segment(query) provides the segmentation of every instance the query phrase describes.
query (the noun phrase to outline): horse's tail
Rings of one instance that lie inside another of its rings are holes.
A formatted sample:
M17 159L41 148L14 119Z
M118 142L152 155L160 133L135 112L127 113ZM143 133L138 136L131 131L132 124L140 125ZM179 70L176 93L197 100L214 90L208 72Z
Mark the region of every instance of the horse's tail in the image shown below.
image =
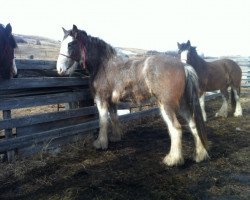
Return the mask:
M235 111L236 107L236 102L235 95L232 87L231 90L231 104L233 112Z
M205 149L207 149L208 145L207 144L207 136L206 132L205 123L203 119L201 108L200 106L198 94L199 90L198 77L194 69L189 65L187 65L183 68L185 68L186 78L186 86L185 91L187 103L188 106L192 115L194 116L194 119L198 133L198 134Z

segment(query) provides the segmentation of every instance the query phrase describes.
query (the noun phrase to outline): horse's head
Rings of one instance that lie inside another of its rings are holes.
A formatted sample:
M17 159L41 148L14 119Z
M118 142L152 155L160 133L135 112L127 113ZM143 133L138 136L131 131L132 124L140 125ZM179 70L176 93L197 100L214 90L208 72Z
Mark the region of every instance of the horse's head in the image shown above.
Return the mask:
M5 27L1 24L0 25L0 78L4 79L8 79L12 77L13 76L17 75L17 70L14 57L14 50L17 46L16 42L13 35L12 34L12 28L10 24L6 24L8 25Z
M190 53L192 49L192 48L196 48L194 47L192 47L190 42L189 40L185 43L177 43L178 47L178 53L180 56L182 62L185 63L189 63L190 57Z
M62 42L61 45L60 51L57 62L57 72L61 75L68 75L74 72L78 65L79 64L85 65L86 59L86 50L84 44L84 34L82 34L86 32L81 31L81 35L80 32L77 27L74 24L72 30L66 30L63 28L64 33L64 37Z

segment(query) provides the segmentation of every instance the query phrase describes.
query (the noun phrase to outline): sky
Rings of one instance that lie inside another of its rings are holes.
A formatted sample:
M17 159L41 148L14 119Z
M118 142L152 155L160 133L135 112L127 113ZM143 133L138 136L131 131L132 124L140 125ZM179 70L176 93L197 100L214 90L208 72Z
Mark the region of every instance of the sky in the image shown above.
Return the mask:
M58 40L62 40L63 36L62 26L66 29L71 29L74 23L79 29L84 30L91 35L102 39L115 47L123 47L136 48L150 50L165 51L177 49L177 42L181 43L190 40L192 45L197 47L198 51L207 55L245 55L250 56L250 0L38 0L0 0L0 23L4 24L11 23L13 29L13 33L20 34L43 36Z

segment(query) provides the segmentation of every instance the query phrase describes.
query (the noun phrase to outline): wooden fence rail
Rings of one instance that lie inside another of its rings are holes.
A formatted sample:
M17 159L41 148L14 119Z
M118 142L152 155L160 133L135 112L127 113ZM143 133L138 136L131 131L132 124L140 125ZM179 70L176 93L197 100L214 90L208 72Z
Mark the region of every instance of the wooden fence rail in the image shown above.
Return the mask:
M25 72L34 70L39 71L39 75L44 75L43 71L47 71L49 75L56 74L55 67L57 62L53 61L17 60L17 65L18 69L24 76L9 80L0 80L0 110L2 110L3 116L0 120L0 152L7 153L8 160L14 159L14 153L22 156L26 156L42 150L44 145L49 143L56 146L73 141L74 136L80 137L88 131L92 131L97 129L99 125L97 114L97 108L94 106L92 97L88 87L89 77L55 77L25 77ZM43 106L66 103L69 102L82 102L74 109L32 114L28 114L21 116L14 116L13 113L16 109L27 109L36 108L39 106ZM133 120L144 116L155 115L159 113L157 108L150 109L121 116L120 117L121 120L126 121ZM243 87L250 87L250 70L249 60L241 59L245 66L241 66L243 70ZM137 106L135 105L122 102L119 106L120 109L126 109ZM221 95L217 93L206 97L207 100Z

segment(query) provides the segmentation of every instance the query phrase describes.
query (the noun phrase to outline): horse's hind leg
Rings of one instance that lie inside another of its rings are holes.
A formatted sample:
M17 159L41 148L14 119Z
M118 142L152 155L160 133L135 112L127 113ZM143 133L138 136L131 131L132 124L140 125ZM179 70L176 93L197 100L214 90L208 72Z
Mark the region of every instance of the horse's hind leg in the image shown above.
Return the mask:
M230 98L234 98L236 103L236 105L234 115L236 117L238 117L242 116L242 109L239 96L239 90L232 88L233 92L233 97Z
M120 141L122 136L122 132L120 124L117 113L117 106L115 104L111 103L109 109L110 116L112 129L112 133L109 136L109 140L113 142Z
M202 112L203 120L206 121L207 121L207 118L205 108L205 91L199 99L200 104Z
M208 158L209 158L207 151L203 145L199 136L195 121L193 115L191 115L190 111L186 106L182 106L180 110L180 114L187 122L191 132L194 138L195 144L195 154L194 159L196 162L200 162Z
M98 137L94 142L93 144L96 149L107 149L108 147L107 129L108 123L108 105L106 101L104 101L102 102L99 97L96 97L95 100L99 113L99 124L100 128Z
M218 116L227 117L228 115L228 105L229 95L226 87L225 89L221 90L221 93L223 101L222 107L220 109L216 114L215 117L220 117Z
M168 127L170 137L171 141L171 145L169 154L165 157L163 161L166 165L170 166L179 165L184 163L184 161L182 153L182 140L181 142L182 137L182 133L181 126L178 121L175 113L173 109L169 106L165 104L166 105L160 105L160 108L162 116Z

